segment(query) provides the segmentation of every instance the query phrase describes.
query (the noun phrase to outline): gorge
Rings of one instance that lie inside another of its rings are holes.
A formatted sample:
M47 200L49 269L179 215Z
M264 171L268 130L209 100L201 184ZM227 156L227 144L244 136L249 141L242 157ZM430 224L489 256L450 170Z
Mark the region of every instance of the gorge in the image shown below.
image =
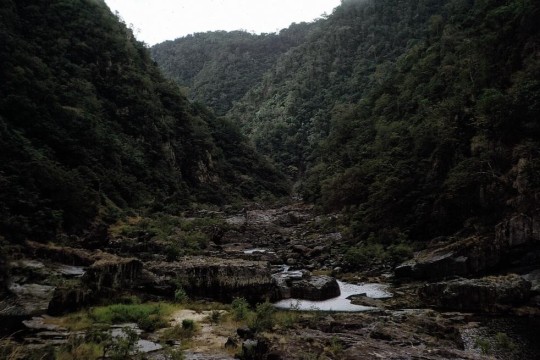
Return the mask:
M468 359L537 359L540 353L537 335L540 324L540 222L538 202L540 182L540 3L533 0L345 0L329 15L270 34L258 35L242 31L197 33L149 47L136 40L132 30L100 0L4 0L0 9L0 358L13 359Z

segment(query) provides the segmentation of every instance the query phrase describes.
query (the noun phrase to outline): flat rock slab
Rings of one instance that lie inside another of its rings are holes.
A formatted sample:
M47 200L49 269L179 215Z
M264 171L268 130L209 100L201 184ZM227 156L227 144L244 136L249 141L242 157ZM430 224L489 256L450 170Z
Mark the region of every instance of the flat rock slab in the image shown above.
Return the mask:
M53 297L55 287L37 284L24 284L22 285L14 283L9 286L9 289L13 296L11 298L3 300L0 304L0 315L5 316L26 316L35 315L43 313L47 310L49 303Z

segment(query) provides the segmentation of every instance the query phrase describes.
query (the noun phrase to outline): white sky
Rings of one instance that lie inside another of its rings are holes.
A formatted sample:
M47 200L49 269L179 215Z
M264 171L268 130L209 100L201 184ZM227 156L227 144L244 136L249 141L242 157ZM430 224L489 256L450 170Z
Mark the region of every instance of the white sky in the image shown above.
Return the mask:
M324 13L330 14L341 2L340 0L104 0L113 12L117 11L127 24L133 24L134 32L139 40L151 45L167 40L172 40L192 33L216 30L224 30L229 31L242 29L259 33L268 33L275 32L287 27L293 22L312 21Z

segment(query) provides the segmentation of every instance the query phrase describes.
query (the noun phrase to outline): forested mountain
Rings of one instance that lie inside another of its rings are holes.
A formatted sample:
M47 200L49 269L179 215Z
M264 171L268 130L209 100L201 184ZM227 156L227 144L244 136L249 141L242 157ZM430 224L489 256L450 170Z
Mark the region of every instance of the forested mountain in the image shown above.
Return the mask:
M299 181L304 198L316 202L328 210L346 210L353 239L382 242L427 239L460 231L471 232L492 231L493 225L511 214L536 212L540 171L539 152L540 77L539 32L540 3L532 0L442 0L364 1L346 0L327 18L314 23L304 42L282 54L263 76L226 115L233 121L238 121L259 150L273 158L290 176Z
M156 45L151 48L151 53L166 75L176 81L184 90L191 100L200 102L211 107L217 115L224 115L232 106L234 102L242 98L244 94L261 80L262 76L276 61L279 56L294 47L304 42L313 24L302 23L293 25L277 34L268 34L256 35L241 31L226 32L222 31L198 33L171 41L167 41Z
M44 2L29 0L2 0L0 10L0 56L2 63L0 70L0 235L10 239L30 239L47 241L62 233L80 233L103 221L112 221L122 210L147 208L153 211L176 211L194 202L222 203L243 197L252 198L265 192L284 194L287 190L286 181L269 163L255 153L234 125L227 121L217 119L201 106L191 104L174 84L162 76L143 44L136 41L131 31L113 15L102 0L57 0Z

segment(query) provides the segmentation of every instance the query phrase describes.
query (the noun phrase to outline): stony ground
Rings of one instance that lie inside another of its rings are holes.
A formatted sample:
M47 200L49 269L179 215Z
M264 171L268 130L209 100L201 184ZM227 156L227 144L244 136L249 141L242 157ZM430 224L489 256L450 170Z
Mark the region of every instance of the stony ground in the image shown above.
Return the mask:
M183 258L171 261L158 251L160 244L151 240L135 242L131 239L111 238L106 252L30 244L34 258L24 254L12 262L14 278L11 297L0 300L0 314L39 314L51 309L52 302L60 309L66 304L88 301L86 297L102 295L128 287L146 296L171 298L178 273L191 274L186 284L195 284L203 291L196 295L211 297L219 292L225 302L229 291L237 291L245 297L260 298L270 285L268 274L285 266L308 273L332 275L352 283L365 282L389 283L393 297L386 299L374 299L360 295L352 297L352 303L373 307L378 310L362 313L282 312L278 314L272 331L264 331L249 339L239 335L236 330L246 324L233 321L225 312L218 323L211 323L208 319L212 312L187 307L172 314L169 327L179 326L185 318L197 322L197 332L187 341L167 345L184 347L186 359L232 359L248 344L250 356L245 348L243 359L469 359L498 358L503 359L534 358L530 354L523 357L505 349L492 338L485 339L480 336L482 327L469 313L443 312L427 309L427 304L460 304L462 311L479 311L485 309L484 303L471 301L472 298L499 299L507 302L502 308L531 315L538 311L533 299L518 310L512 305L514 300L526 301L530 295L530 288L538 294L538 273L532 272L528 278L511 275L469 281L461 280L439 284L437 288L454 290L428 291L424 282L396 282L391 270L382 264L370 272L347 273L343 258L345 238L336 228L337 216L317 216L312 206L297 203L268 209L253 205L240 211L204 211L191 214L191 219L210 217L227 225L216 229L202 257ZM63 329L52 326L50 320L39 318L27 324L43 337L34 337L34 341L50 342L55 333L60 343L70 336ZM167 353L155 350L144 356L151 359L167 359ZM150 343L160 340L161 329L158 333L142 333ZM93 287L85 290L78 286L90 278ZM437 295L426 299L417 296L425 288L424 293ZM484 352L492 355L482 355L482 347L477 344L479 339L484 341ZM446 297L437 296L444 292Z

